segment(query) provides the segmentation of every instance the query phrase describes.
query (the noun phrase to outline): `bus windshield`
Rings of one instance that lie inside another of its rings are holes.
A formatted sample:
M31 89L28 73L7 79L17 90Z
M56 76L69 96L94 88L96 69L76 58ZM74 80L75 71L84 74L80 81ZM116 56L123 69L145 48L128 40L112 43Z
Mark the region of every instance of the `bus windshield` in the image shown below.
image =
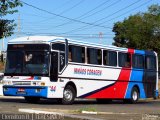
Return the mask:
M49 52L45 51L8 51L7 53L6 66L5 70L5 74L12 75L48 75L49 67Z

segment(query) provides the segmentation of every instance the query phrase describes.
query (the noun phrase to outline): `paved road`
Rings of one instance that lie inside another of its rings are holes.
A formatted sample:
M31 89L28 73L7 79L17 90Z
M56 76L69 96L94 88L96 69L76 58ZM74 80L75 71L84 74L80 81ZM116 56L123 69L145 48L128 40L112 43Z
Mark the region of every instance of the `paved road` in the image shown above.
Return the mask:
M85 116L90 116L91 118L95 118L115 120L117 119L120 120L120 119L127 120L136 120L144 118L147 118L146 120L150 120L148 118L153 117L151 118L155 117L156 118L152 120L160 120L160 100L158 100L152 101L154 100L140 101L139 103L135 104L124 104L123 102L119 101L113 101L112 103L106 104L97 104L97 102L93 100L89 101L87 100L83 100L77 101L72 105L61 105L56 102L57 101L51 100L41 100L39 103L35 104L30 104L25 102L24 99L20 98L12 98L0 97L0 108L1 114L13 114L11 113L18 114L22 114L17 110L22 109L32 109L50 111L57 109L62 110L79 110L87 108L90 109L94 109L99 112L105 112L105 114L99 115L82 115Z

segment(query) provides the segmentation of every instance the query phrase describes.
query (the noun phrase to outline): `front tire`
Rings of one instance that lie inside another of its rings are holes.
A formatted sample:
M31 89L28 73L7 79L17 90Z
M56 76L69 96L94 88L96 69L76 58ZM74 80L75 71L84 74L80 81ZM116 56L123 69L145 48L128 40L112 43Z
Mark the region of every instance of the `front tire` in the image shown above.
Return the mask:
M76 95L76 91L75 90L71 85L67 85L65 88L63 93L62 104L69 105L73 103L75 99Z

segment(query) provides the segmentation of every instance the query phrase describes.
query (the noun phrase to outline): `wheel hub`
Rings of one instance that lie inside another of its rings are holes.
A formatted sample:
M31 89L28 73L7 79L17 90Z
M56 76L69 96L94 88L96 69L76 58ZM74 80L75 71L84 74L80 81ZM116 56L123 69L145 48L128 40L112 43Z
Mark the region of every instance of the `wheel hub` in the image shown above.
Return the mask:
M64 97L67 101L71 101L73 96L71 91L69 90L65 90L64 93Z
M134 90L133 95L132 97L134 101L136 101L138 97L138 93L135 91Z

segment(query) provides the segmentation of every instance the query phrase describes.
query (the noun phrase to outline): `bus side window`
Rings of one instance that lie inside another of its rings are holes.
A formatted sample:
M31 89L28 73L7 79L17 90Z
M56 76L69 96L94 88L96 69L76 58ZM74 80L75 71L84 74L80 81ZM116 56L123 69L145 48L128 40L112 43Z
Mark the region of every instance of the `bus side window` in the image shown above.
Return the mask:
M89 64L93 64L100 65L102 64L102 51L100 49L88 48L87 49L87 61L88 59L87 63Z
M117 52L113 51L104 50L103 53L103 64L109 66L117 66Z
M119 66L122 67L130 68L131 66L131 55L128 53L120 53L119 51L118 58L119 62Z
M61 51L65 51L65 44L61 43L56 43L52 44L52 49L55 50Z
M132 59L132 64L133 68L144 69L144 56L140 55L133 54Z
M98 61L98 65L102 65L102 50L100 49L96 50L98 51L97 59Z
M72 45L69 45L69 53L68 58L69 62L74 62L81 63L85 63L85 47L76 46Z
M156 57L152 56L146 56L145 60L146 62L145 61L146 65L145 64L146 68L146 69L155 70L156 70Z
M68 61L71 62L72 60L72 54L71 50L72 50L71 46L69 46L69 50L68 57Z

